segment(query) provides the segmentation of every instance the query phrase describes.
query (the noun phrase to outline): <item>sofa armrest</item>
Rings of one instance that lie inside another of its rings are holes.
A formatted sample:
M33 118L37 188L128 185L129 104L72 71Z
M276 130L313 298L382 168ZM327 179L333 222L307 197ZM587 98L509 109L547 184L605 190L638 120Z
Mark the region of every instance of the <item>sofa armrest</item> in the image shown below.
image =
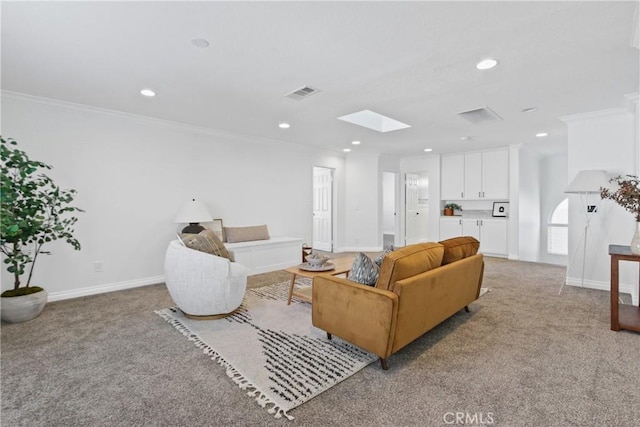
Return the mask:
M328 275L322 275L314 277L312 291L312 321L313 325L377 355L384 359L389 355L395 332L395 326L398 309L398 297L394 293L359 284L346 279Z

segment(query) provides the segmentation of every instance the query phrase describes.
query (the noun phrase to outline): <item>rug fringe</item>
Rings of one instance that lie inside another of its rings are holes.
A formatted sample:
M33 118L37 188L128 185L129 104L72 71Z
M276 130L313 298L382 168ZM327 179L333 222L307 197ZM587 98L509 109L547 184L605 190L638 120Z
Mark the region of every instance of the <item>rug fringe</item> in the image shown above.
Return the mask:
M179 320L174 318L167 314L162 310L157 310L154 312L164 319L178 330L179 332L188 337L189 341L193 341L195 346L200 349L213 360L226 369L226 373L229 378L243 390L250 389L246 394L254 398L261 407L266 408L268 404L273 404L273 407L269 408L267 412L274 415L274 418L278 419L284 416L289 420L296 418L288 414L285 410L280 408L255 386L231 365L226 361L212 348L207 344L201 340L194 334L191 333L190 329Z

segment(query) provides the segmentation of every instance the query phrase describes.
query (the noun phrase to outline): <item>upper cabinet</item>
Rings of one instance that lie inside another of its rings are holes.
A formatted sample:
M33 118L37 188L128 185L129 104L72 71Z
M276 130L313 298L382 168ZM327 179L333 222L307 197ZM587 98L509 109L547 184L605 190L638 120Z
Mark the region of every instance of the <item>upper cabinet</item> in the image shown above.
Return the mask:
M442 178L441 181L441 199L450 200L454 200L464 198L465 186L465 155L452 155L450 156L442 156L441 161Z
M441 199L446 200L509 200L509 156L508 149L498 150L443 156L441 166Z

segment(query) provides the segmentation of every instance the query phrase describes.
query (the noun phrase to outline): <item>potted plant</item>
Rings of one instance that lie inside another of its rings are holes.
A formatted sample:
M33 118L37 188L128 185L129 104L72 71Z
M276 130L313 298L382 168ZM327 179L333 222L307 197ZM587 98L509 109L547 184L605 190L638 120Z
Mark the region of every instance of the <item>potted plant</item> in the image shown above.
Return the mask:
M444 205L444 215L446 216L450 216L454 215L454 211L462 211L462 207L459 205L455 203L449 203Z
M617 176L610 179L609 182L618 184L615 191L610 188L600 187L600 195L602 199L609 199L614 201L633 215L636 221L635 232L630 245L631 252L640 256L640 180L637 176L629 175Z
M70 214L83 210L69 205L75 197L76 190L62 190L43 171L53 169L50 165L30 159L24 151L18 150L16 140L0 137L0 174L1 178L0 195L0 249L8 272L12 274L14 279L13 288L4 292L0 296L2 319L13 323L29 320L38 316L47 302L47 293L42 287L30 285L35 264L39 254L50 254L42 249L45 244L62 238L76 250L80 250L80 244L73 236L73 227L78 219ZM29 266L26 283L21 283L21 277L25 272Z

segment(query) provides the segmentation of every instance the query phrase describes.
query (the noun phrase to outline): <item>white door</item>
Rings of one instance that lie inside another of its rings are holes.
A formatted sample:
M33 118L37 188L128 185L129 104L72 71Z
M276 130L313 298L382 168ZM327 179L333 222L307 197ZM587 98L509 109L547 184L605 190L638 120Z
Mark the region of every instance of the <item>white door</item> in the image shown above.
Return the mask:
M328 168L314 167L313 170L313 240L312 245L314 249L330 252L333 250L332 239L332 206L333 170Z
M411 174L407 173L405 180L405 204L406 208L405 210L406 214L405 229L405 245L413 244L419 242L419 230L418 221L419 217L418 204L418 174Z

